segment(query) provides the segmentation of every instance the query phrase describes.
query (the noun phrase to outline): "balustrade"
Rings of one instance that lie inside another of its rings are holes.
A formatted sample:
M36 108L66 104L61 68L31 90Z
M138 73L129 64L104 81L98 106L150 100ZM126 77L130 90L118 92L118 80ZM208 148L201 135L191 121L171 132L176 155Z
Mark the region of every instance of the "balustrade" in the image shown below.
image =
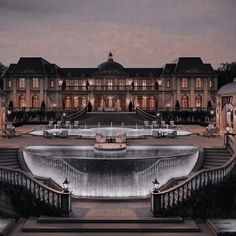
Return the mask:
M202 170L198 172L194 175L183 182L167 190L160 192L151 192L151 198L152 203L159 202L161 204L152 204L152 211L153 217L163 212L168 209L180 204L191 197L193 192L206 186L209 184L215 184L223 181L224 178L231 173L231 172L236 165L236 141L232 136L228 135L228 141L227 141L229 149L233 150L232 156L229 161L222 166L217 168L206 170Z
M54 208L56 212L60 215L68 216L71 210L70 208L71 194L71 193L57 191L57 190L50 188L34 179L30 176L24 172L20 170L15 170L3 167L0 167L0 182L4 184L18 186L20 186L31 192L35 198L50 206Z

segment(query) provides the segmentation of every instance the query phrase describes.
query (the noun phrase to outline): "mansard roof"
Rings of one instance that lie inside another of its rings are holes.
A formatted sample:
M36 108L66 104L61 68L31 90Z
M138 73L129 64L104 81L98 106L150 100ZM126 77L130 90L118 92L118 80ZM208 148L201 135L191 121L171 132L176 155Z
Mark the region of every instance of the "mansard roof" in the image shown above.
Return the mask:
M60 68L60 74L65 77L91 77L92 74L97 71L97 68Z
M163 69L161 68L126 68L126 70L128 73L130 77L147 77L152 76L157 77L161 75Z
M176 74L189 73L207 73L208 71L201 59L200 57L180 57L176 65L174 73Z
M6 76L10 74L44 74L57 75L59 74L59 70L60 68L55 64L50 63L44 59L40 57L21 57L18 62L17 64L10 64L10 65L5 75Z
M203 63L200 57L181 57L172 63L166 64L164 68L126 68L119 63L114 61L113 58L109 58L108 61L102 63L96 68L61 68L56 65L51 63L40 57L21 57L17 64L11 64L4 76L8 76L10 74L47 74L53 76L60 75L64 77L81 77L104 76L111 75L116 76L137 77L158 77L162 75L163 77L168 76L175 74L215 74L213 69L211 65Z
M169 76L173 74L213 74L215 73L213 68L212 68L211 64L208 63L206 64L205 65L200 57L180 57L172 63L168 64L165 65L162 76Z

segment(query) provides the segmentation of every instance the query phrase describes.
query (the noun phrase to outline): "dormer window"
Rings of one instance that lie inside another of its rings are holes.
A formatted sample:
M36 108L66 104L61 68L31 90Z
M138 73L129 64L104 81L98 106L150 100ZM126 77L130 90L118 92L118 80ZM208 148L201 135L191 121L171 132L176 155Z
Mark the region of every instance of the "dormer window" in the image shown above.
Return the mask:
M8 82L8 88L11 88L12 87L12 83L10 79Z

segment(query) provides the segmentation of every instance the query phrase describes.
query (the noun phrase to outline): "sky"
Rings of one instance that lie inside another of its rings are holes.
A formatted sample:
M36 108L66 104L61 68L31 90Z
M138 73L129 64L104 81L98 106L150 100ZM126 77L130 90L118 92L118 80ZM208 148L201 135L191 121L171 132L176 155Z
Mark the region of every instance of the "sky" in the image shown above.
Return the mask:
M200 56L205 63L211 63L215 69L223 62L229 62L236 61L236 0L0 0L0 61L5 65L12 63L17 63L20 57L43 57L51 63L55 63L61 67L94 67L107 60L107 55L111 50L114 55L114 60L119 62L126 67L162 67L165 63L169 63L182 56Z

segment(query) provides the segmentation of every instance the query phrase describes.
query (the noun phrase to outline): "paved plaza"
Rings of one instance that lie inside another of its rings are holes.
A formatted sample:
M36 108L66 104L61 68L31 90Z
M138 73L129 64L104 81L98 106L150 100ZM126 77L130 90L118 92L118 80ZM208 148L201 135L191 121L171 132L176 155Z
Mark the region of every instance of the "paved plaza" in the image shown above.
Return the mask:
M184 136L173 138L159 138L147 137L142 139L138 139L128 140L127 145L187 145L194 145L201 148L208 147L222 147L224 144L224 133L221 133L220 137L216 137L212 138L204 137L201 134L205 131L205 127L197 125L186 125L181 127L193 133L193 135L188 136ZM5 147L21 147L29 145L77 145L84 146L94 145L94 139L85 139L73 137L68 137L67 139L55 138L51 139L47 139L43 137L37 136L33 136L29 134L35 126L29 125L24 125L26 126L17 127L16 131L20 132L24 135L18 137L8 138L0 137L0 146ZM138 128L142 128L144 127L139 125ZM42 128L45 126L41 126ZM86 127L89 128L90 126ZM135 126L132 127L135 128Z

